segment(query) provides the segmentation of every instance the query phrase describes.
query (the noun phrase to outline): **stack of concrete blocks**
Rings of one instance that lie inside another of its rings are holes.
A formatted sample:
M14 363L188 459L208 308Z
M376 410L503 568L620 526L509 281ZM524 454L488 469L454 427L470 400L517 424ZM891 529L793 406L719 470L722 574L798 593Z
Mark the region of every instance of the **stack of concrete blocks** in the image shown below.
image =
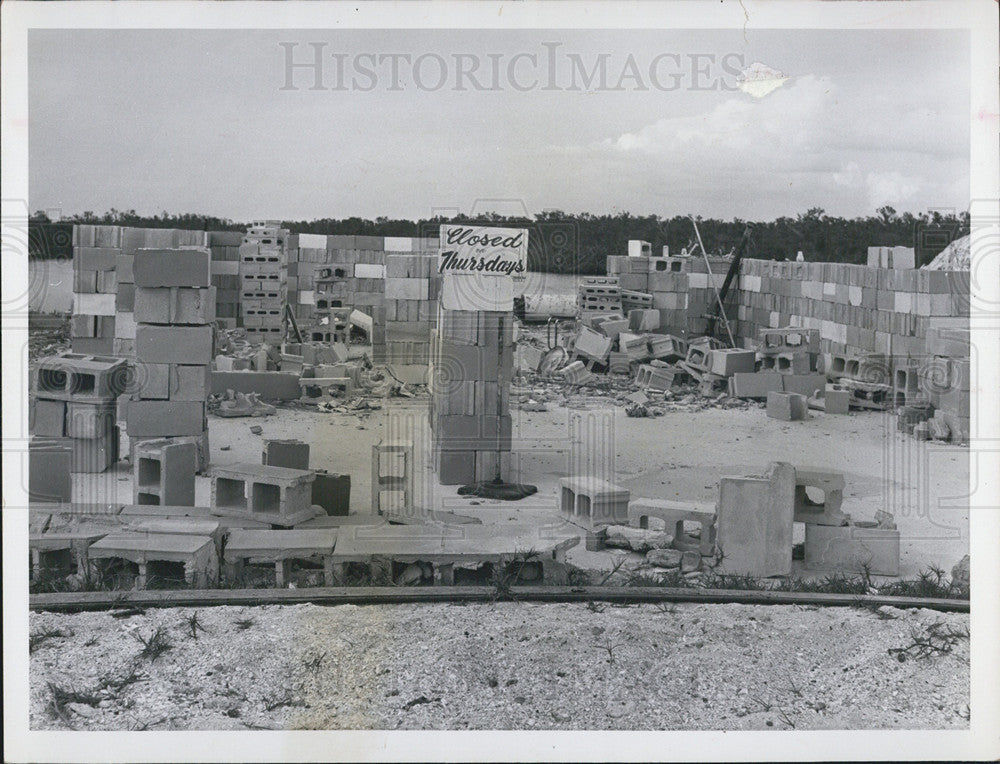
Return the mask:
M240 311L247 338L251 342L279 345L284 338L284 320L287 301L287 254L290 232L281 228L278 221L256 221L247 229L240 246Z
M375 309L383 305L385 287L384 238L375 236L358 236L332 235L327 237L327 263L345 267L350 279L347 286L346 291L350 296L352 306L374 317Z
M223 232L209 232L207 236L207 245L211 252L211 283L215 290L216 306L215 310L216 322L220 328L233 329L241 324L240 306L241 294L240 265L240 247L243 241L243 234L239 232L227 231Z
M740 278L739 337L744 347L754 347L763 328L797 326L820 331L820 353L853 355L875 353L899 359L923 357L928 330L934 320L941 317L965 317L969 315L969 273L874 267L834 263L778 262L748 259L742 261Z
M158 248L198 247L205 246L209 235L205 232L194 230L126 227L121 229L121 253L117 259L116 275L118 286L116 297L115 343L114 354L129 360L130 364L134 363L136 356L135 350L137 323L134 314L135 286L134 271L134 255L139 249Z
M320 306L321 300L316 284L317 270L328 262L327 243L327 236L323 234L300 233L289 236L289 247L287 251L287 284L288 304L299 323L308 322L324 315L328 305Z
M211 391L211 365L214 353L214 330L215 288L211 286L210 253L207 248L192 247L171 249L138 249L134 257L136 336L136 384L130 400L124 401L130 446L149 439L179 438L197 445L197 471L203 471L209 460L209 449L206 404Z
M509 395L513 372L513 313L509 312L446 310L441 308L435 338L434 360L431 378L431 417L434 469L442 485L459 485L494 478L499 464L501 478L506 479L509 473L512 430Z
M74 352L86 354L109 355L115 354L116 323L117 261L121 251L121 228L116 226L92 225L76 225L73 229L73 312L71 320L71 345Z
M34 459L35 450L51 452L70 452L69 471L97 473L103 472L118 460L119 438L116 417L116 400L123 390L128 378L125 360L106 356L94 356L76 353L65 353L41 360L37 371L34 400L31 405L30 426L34 439L30 459ZM57 463L51 459L40 458L37 466L41 467L52 461L54 469ZM58 474L52 474L54 485L58 485L64 478ZM36 465L31 462L30 469L34 475Z
M628 240L628 257L648 257L652 256L652 247L651 243L641 240Z
M938 439L962 442L969 440L971 433L970 423L971 359L972 343L968 324L964 326L946 325L932 327L928 333L926 351L927 361L921 368L921 388L928 397L934 409L933 419L929 423L929 434Z
M429 365L431 336L438 310L438 301L437 254L414 251L414 246L419 247L420 239L385 237L385 299L382 307L377 310L373 341L373 358L376 363L411 365ZM384 331L379 328L380 322L384 327Z

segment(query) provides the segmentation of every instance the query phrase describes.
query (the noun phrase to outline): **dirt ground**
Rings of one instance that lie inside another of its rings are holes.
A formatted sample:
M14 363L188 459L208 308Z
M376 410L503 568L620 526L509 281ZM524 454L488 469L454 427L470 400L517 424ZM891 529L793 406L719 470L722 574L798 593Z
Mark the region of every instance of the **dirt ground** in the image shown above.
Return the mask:
M512 603L318 607L313 605L152 610L121 620L108 613L32 614L31 633L59 633L39 644L31 655L30 725L35 729L121 730L372 729L599 729L610 730L967 729L969 724L969 616L914 610L725 605L612 605ZM914 648L901 659L890 648L906 648L931 630L944 651L918 658ZM170 646L156 658L142 656L143 643L160 627Z

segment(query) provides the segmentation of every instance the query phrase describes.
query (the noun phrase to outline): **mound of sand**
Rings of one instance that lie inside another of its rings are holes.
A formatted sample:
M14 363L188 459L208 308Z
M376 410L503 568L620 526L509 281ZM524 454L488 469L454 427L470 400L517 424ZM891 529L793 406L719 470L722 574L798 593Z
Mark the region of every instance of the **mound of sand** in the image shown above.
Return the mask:
M924 266L923 269L930 270L959 271L964 270L970 270L970 255L971 251L970 236L968 235L954 241L938 254L932 262Z

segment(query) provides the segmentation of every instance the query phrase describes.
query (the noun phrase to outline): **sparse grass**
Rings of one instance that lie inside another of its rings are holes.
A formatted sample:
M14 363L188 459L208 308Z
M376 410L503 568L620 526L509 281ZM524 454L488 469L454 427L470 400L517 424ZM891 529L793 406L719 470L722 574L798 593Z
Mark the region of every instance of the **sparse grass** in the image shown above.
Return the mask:
M304 700L294 697L290 692L286 691L283 695L279 696L267 697L263 698L264 708L268 713L283 707L304 707L306 704Z
M621 643L614 643L610 638L606 638L602 643L599 643L595 646L606 651L608 655L608 661L609 665L615 665L615 651L619 648L623 646Z
M54 718L60 720L72 728L72 722L68 705L72 703L78 703L94 707L102 700L102 696L65 688L49 680L47 684L51 695L48 708Z
M101 677L100 682L100 688L104 690L108 690L115 694L120 693L125 687L136 683L145 679L146 675L140 672L138 664L132 661L123 675L117 676L112 673L107 674Z
M144 646L139 655L144 658L148 658L152 662L161 655L172 648L172 644L169 639L167 633L163 627L157 627L148 638L138 633L134 634L135 638Z
M313 673L317 672L321 668L326 656L326 652L321 652L313 655L303 660L303 666L308 672Z
M916 626L910 626L911 643L903 647L889 648L888 653L895 656L901 663L908 658L924 659L932 657L951 653L960 641L971 639L968 625L955 628L938 621L927 626L922 630Z
M525 564L535 560L539 557L539 553L532 548L526 551L516 552L511 560L507 562L494 567L491 583L494 589L491 596L493 601L514 599L511 587L516 584Z
M48 640L59 638L66 638L72 636L72 632L67 632L60 629L48 628L44 628L29 634L29 654L33 653L44 645Z
M199 630L205 632L207 631L203 625L198 620L198 615L196 610L186 620L187 628L189 629L190 637L193 639L197 640Z
M243 619L238 619L235 623L237 629L241 630L247 630L251 628L255 623L254 619L248 618Z

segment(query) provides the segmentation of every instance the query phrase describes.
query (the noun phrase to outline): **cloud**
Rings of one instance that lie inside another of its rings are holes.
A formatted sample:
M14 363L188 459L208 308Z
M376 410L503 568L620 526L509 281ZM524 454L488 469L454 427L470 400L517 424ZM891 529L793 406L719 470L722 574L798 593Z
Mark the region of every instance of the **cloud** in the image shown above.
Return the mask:
M810 206L822 206L831 214L868 214L883 203L905 208L951 203L966 204L967 200L949 198L954 189L967 183L967 152L960 115L937 108L922 98L916 103L846 92L829 78L805 74L761 98L732 94L705 111L694 115L672 116L587 145L561 147L555 151L590 167L604 167L633 188L660 188L665 200L706 203L711 208L720 208L720 198L741 204L771 216L799 211ZM713 214L691 205L691 211ZM720 187L727 184L734 186L723 193Z

